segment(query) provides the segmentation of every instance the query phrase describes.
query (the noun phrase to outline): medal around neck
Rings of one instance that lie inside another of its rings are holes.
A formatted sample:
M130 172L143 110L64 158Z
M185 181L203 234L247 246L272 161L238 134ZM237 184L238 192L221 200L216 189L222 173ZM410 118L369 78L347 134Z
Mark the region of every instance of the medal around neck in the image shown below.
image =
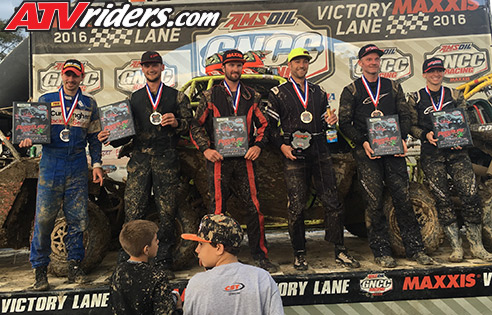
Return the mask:
M162 120L162 114L158 112L153 112L150 116L150 122L154 125L160 125Z
M59 135L61 140L64 142L69 142L70 136L70 131L69 129L65 127L60 133Z
M313 116L310 111L304 110L306 111L302 112L300 118L302 122L307 124L311 122L313 118Z
M377 110L375 110L371 113L371 117L380 117L384 116L384 113L382 111L375 109Z
M158 112L157 113L157 108L161 99L163 87L163 83L161 81L155 98L153 96L150 90L150 88L148 84L146 84L146 89L148 97L151 103L153 109L153 113L149 116L150 122L154 125L159 125L161 122L162 118L162 114Z

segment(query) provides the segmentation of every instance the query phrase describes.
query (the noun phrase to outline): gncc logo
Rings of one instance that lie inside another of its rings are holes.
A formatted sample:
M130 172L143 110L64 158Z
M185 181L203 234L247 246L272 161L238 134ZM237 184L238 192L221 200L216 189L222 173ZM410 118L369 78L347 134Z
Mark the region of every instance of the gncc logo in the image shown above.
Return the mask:
M139 89L145 86L146 80L144 75L141 70L140 59L134 59L124 65L120 68L115 68L115 85L116 89L126 94L130 94L134 91ZM164 62L165 69L162 73L161 78L162 82L168 86L173 87L177 85L177 67L169 65Z
M374 295L381 295L393 289L393 282L391 278L389 278L384 274L368 274L364 279L360 280L360 287L361 291Z
M231 12L224 21L218 27L207 32L194 32L192 40L193 44L192 59L192 75L205 75L205 60L214 54L231 49L237 49L243 52L256 51L265 52L265 56L261 60L266 67L277 69L279 76L288 77L290 73L287 64L287 56L293 48L302 47L309 51L312 58L308 77L312 83L320 83L334 74L334 54L332 30L330 26L314 26L302 16L297 16L297 10L271 10L269 11L249 11Z
M472 80L481 76L489 72L490 66L490 58L488 49L481 49L472 43L457 43L453 44L444 44L437 47L431 52L424 55L425 59L433 57L438 57L444 61L444 66L446 69L444 79L445 82L455 82Z
M408 79L413 76L413 59L410 54L406 54L401 51L397 48L393 47L389 47L380 49L384 50L384 54L381 58L380 77L382 77L394 80L400 83ZM362 70L358 63L358 57L354 57L350 59L351 65L351 77L355 80L362 76Z
M52 91L60 87L62 83L61 71L64 61L56 61L45 69L38 72L39 91L43 93L48 91ZM96 68L86 61L81 61L84 65L85 71L85 75L80 87L83 91L88 93L95 94L102 90L102 69Z

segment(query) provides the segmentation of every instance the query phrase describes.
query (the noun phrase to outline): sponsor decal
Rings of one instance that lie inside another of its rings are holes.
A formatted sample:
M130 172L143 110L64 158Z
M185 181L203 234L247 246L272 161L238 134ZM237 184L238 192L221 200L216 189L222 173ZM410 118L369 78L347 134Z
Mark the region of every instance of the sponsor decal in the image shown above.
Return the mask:
M364 279L360 280L360 288L362 292L368 293L372 295L381 295L392 290L393 290L393 279L389 278L384 274L380 273L381 274L368 274Z
M476 286L476 278L479 278L480 276L473 273L468 274L452 274L444 275L422 276L408 276L404 278L403 291L412 290L430 290L441 289L464 288L470 288Z
M52 91L59 88L62 83L62 77L61 72L63 65L65 61L57 61L49 65L46 69L38 71L38 85L39 91L43 93L48 91ZM84 64L85 72L84 78L80 86L83 92L95 94L102 90L103 86L102 81L102 69L96 68L86 61L80 60Z
M454 43L450 44L443 44L435 48L432 52L424 54L425 59L436 57L443 60L443 64L446 69L445 72L444 81L448 83L463 81L469 81L475 79L484 75L490 71L490 58L488 48L481 49L472 43Z
M78 108L76 108L70 120L70 125L74 127L79 127L88 128L90 121L91 115L91 111L85 110L81 110ZM52 104L51 113L51 125L64 125L64 122L60 106L54 107ZM83 105L79 100L78 106Z
M126 94L130 94L135 91L145 86L146 82L145 76L141 70L140 59L132 59L131 61L125 64L119 68L115 68L115 85L116 89ZM161 75L161 79L164 84L168 86L173 87L177 86L177 66L170 65L163 61L165 68Z
M380 48L384 51L384 55L381 56L380 77L391 79L401 83L407 80L413 76L413 58L411 54L404 53L399 49L395 47ZM351 65L351 78L354 80L362 76L362 70L358 63L358 58L355 56L350 59Z
M229 293L230 294L238 294L243 288L244 290L245 285L242 283L235 283L230 285L229 285L224 288L224 291Z
M263 60L264 66L278 69L278 74L287 78L290 74L287 64L287 57L292 48L303 47L309 51L312 58L308 77L312 83L319 83L334 74L334 68L333 39L331 35L331 28L327 26L313 26L302 17L293 15L298 10L287 10L285 11L271 11L269 16L280 16L275 27L267 24L268 19L252 22L249 19L244 20L246 16L249 18L256 15L256 20L261 14L267 14L267 11L255 12L231 12L228 19L216 29L205 33L197 32L193 33L193 75L204 75L206 58L216 53L231 49L237 49L244 52L251 51L262 51L267 53ZM295 30L288 26L295 20Z
M460 1L450 0L434 0L430 3L425 1L417 0L395 0L393 10L393 14L411 14L419 12L427 13L442 12L451 12L472 11L478 9L479 5L478 1L474 0L464 0Z
M239 30L256 28L267 27L279 26L284 25L295 25L297 18L294 16L297 14L297 10L292 10L288 11L269 11L247 12L233 12L229 13L228 17L228 21L223 24L220 28L231 30Z
M147 27L156 29L161 28L184 27L207 28L216 26L221 16L221 11L192 11L184 10L180 12L174 12L174 8L165 6L149 6L133 5L129 3L121 4L106 2L103 6L91 5L91 2L77 2L71 10L69 1L53 1L47 2L25 1L14 14L5 27L3 31L15 31L20 28L24 28L28 31L46 31L54 28L64 31L71 30L75 27L84 28L89 26L97 28L138 28Z

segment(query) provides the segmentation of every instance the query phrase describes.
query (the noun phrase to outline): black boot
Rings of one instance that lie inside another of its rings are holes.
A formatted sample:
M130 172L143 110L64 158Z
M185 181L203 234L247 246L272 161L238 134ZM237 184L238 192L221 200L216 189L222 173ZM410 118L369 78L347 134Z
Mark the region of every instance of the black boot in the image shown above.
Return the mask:
M81 284L87 282L87 278L85 272L82 270L80 261L72 260L71 259L68 263L68 282L71 283L77 283Z
M35 268L35 282L33 286L33 290L38 291L45 291L49 289L49 285L47 275L47 266L41 266L43 267L39 267Z

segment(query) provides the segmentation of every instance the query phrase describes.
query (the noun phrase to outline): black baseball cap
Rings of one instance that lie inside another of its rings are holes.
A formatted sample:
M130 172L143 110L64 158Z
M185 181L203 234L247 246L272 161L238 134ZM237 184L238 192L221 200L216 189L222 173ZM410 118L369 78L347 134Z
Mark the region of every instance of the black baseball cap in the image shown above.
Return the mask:
M370 53L376 53L380 56L384 55L384 51L378 48L376 45L372 44L369 44L364 46L359 50L358 54L358 58L360 59Z
M62 72L63 74L69 71L75 72L74 73L78 76L80 76L84 74L84 67L82 63L78 60L74 59L67 59L63 65L62 70Z
M202 219L197 234L182 234L181 237L186 240L210 243L221 244L235 248L239 247L243 239L243 231L239 223L233 218L220 214L207 214Z
M431 57L433 58L426 59L423 64L422 69L423 73L425 73L433 69L438 69L444 71L445 69L444 65L443 64L443 60L439 58L435 57Z
M222 64L225 64L229 62L240 62L244 64L246 61L242 52L238 50L234 49L232 49L224 52L222 56Z
M140 64L151 63L161 63L162 65L162 58L158 52L152 51L147 51L142 55Z

